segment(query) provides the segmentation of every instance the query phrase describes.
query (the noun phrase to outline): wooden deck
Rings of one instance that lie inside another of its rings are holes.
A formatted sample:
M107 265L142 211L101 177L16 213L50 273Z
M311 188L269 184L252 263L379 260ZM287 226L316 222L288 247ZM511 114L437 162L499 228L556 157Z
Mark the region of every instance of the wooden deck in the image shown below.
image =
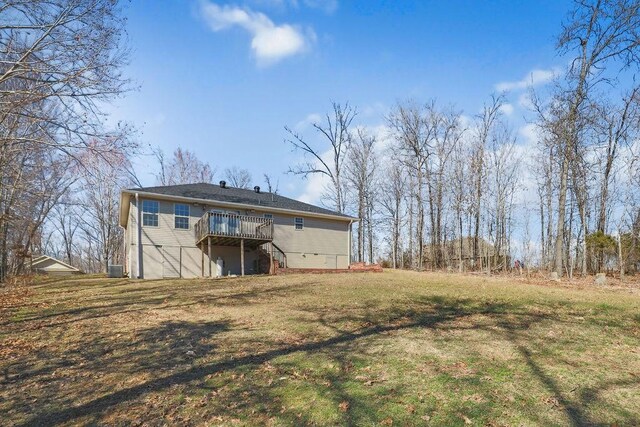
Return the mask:
M239 246L243 244L249 247L257 247L273 240L273 220L268 218L213 212L206 212L202 217L195 225L195 233L196 245L200 245L205 239L210 238L212 245L229 246Z
M273 274L274 270L273 219L269 218L214 212L206 212L195 225L195 234L196 244L201 250L201 275L205 278L205 253L209 254L207 259L212 260L212 246L232 246L239 247L241 268L241 275L245 276L245 248L256 249L265 244L269 244L268 250L261 249L267 253L270 261L269 273ZM212 278L212 262L208 262L208 276Z

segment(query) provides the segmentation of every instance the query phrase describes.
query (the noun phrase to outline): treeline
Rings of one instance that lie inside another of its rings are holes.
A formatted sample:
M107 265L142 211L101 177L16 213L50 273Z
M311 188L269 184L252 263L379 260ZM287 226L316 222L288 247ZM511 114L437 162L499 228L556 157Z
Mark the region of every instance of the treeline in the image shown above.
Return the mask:
M110 128L105 122L104 105L130 88L130 82L122 76L121 69L127 62L128 52L122 41L125 20L117 3L110 0L4 0L0 6L0 278L24 272L33 248L42 248L45 244L42 231L45 223L57 213L64 216L65 201L73 187L88 190L81 197L85 206L103 203L102 194L104 188L97 189L93 184L101 184L100 171L93 167L100 163L108 163L117 152L134 152L136 147L130 140L130 129L124 123ZM105 247L112 246L112 233L119 234L117 229L99 230L93 228L94 211L81 215L82 223L70 226L85 229L85 250L94 253L98 242Z
M356 230L357 261L381 260L395 267L443 269L507 270L518 256L519 265L541 267L561 277L615 269L621 274L640 269L640 144L637 139L640 126L640 97L637 74L640 63L640 1L576 1L558 37L558 53L569 65L541 90L529 89L530 118L540 141L524 153L503 113L505 94L494 95L471 121L446 103L406 101L395 106L386 118L387 135L380 135L355 124L356 109L348 104L335 104L323 122L313 124L324 144L314 146L308 139L288 127L288 142L309 160L290 169L291 173L304 176L319 175L326 177L326 203L337 210L363 218ZM376 252L373 247L386 242L387 252Z
M332 112L326 116L326 122L313 124L330 149L316 149L301 135L287 128L290 136L287 141L310 157L309 161L292 167L289 172L303 176L318 174L326 176L325 203L338 211L354 215L361 219L355 230L355 262L375 262L381 258L395 268L437 269L454 268L460 271L471 268L507 269L513 234L517 192L520 188L521 155L517 149L516 140L501 112L505 102L501 95L490 100L479 115L470 124L461 112L450 106L441 106L433 100L423 105L413 101L401 102L388 114L386 132L375 133L365 127L353 125L357 110L347 104L334 103ZM388 248L387 254L378 249L383 246Z

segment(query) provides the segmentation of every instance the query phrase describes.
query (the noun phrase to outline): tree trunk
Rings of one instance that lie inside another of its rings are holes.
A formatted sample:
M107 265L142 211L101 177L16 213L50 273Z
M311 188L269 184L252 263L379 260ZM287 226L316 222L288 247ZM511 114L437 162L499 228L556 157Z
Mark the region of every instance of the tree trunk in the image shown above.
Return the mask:
M568 180L569 158L567 153L563 153L563 158L561 172L561 179L559 193L559 199L557 225L557 231L555 243L554 270L558 275L559 278L563 276L563 254L564 242L565 220L567 189Z

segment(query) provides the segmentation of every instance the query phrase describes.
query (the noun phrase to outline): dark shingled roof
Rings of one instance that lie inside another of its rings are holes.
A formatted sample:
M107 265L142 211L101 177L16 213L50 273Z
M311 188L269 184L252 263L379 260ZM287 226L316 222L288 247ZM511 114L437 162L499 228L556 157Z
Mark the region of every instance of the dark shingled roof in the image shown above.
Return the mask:
M338 216L346 218L350 218L350 216L285 197L267 192L263 192L257 193L253 190L230 187L228 185L224 188L217 185L206 183L200 183L196 184L190 184L136 188L126 190L130 192L137 191L164 195L203 199L222 202L229 202L268 208L276 208L297 211L330 215Z

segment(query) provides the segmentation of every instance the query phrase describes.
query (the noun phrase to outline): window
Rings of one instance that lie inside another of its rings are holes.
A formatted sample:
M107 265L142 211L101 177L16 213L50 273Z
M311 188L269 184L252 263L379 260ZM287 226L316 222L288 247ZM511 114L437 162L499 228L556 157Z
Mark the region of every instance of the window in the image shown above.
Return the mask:
M183 204L174 204L174 227L177 229L189 229L189 223L190 209L189 205Z
M273 219L273 214L266 213L263 215L265 219Z
M143 218L143 226L148 226L157 227L159 224L158 220L159 206L159 201L143 200L142 206Z
M294 217L295 230L303 230L304 224L304 219L300 217L296 217L295 219Z

